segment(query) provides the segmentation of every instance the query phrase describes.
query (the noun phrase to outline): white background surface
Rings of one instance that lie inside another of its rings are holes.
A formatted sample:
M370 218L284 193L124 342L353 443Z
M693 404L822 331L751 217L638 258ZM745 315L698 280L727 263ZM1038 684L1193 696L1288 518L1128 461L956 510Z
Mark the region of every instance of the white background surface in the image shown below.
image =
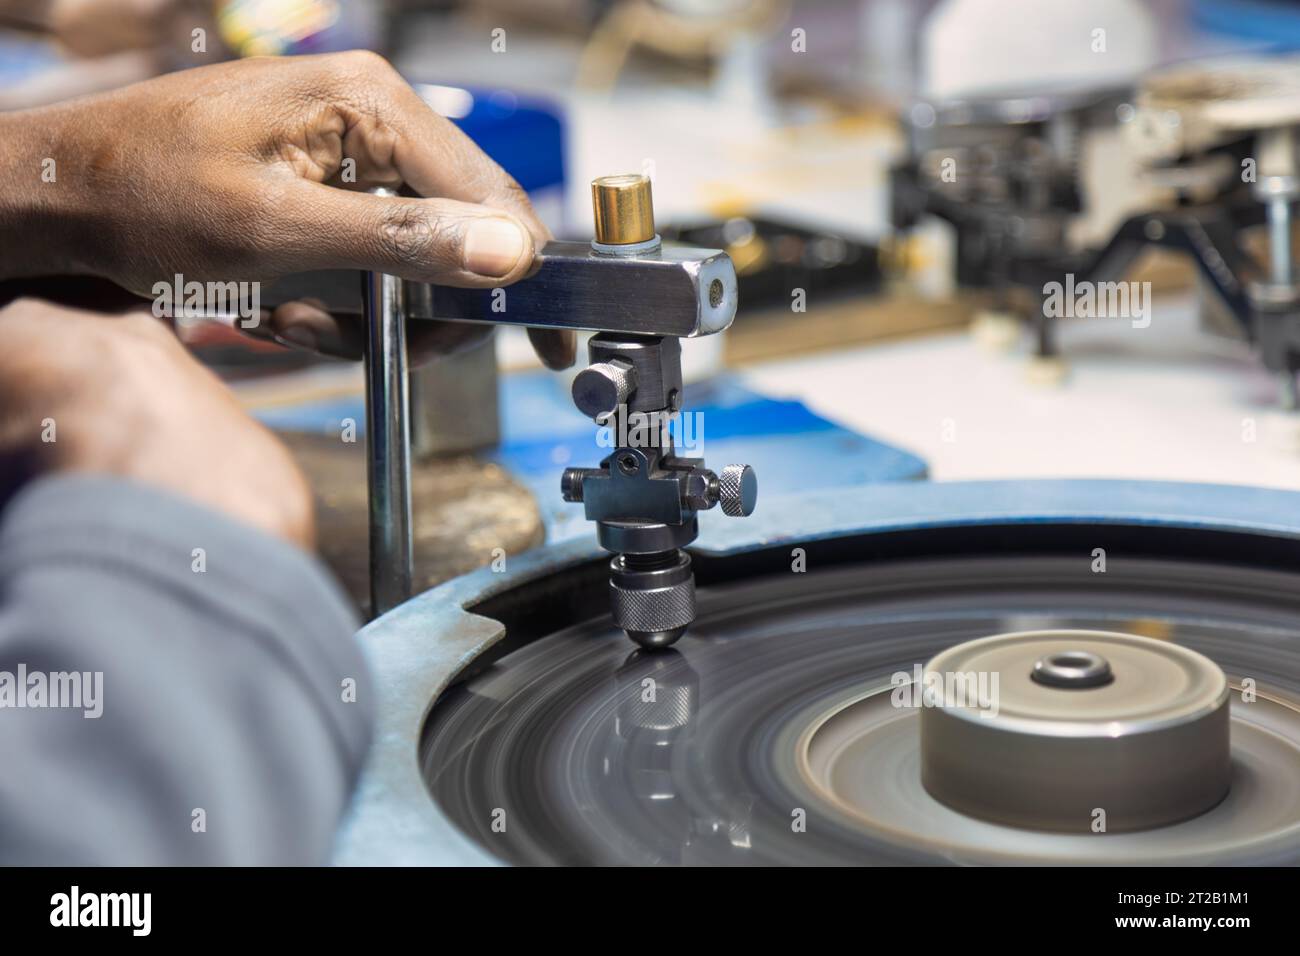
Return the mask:
M1112 477L1237 483L1300 489L1300 416L1277 411L1274 381L1244 345L1199 332L1191 301L1155 301L1151 327L1135 330L1126 319L1063 320L1060 337L1070 373L1060 386L1033 383L1024 348L1010 354L990 352L964 332L761 365L746 372L748 385L770 396L798 398L824 416L873 437L902 446L928 460L934 480L1046 477Z

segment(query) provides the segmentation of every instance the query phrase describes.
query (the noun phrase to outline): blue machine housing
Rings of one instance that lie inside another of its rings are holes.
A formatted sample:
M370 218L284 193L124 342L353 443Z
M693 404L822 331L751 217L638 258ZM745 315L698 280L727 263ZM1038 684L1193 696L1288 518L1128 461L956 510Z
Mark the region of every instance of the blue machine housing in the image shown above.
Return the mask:
M1247 541L1259 550L1300 564L1300 493L1240 486L1106 480L1038 480L952 483L904 482L829 489L769 499L745 522L703 517L701 539L691 550L705 561L724 560L785 545L962 528L993 539L1007 532L1045 531L1063 526L1183 531ZM577 540L511 558L507 572L497 573L485 568L431 589L369 624L359 635L375 675L379 705L379 728L371 758L337 848L336 863L358 865L489 865L499 863L440 813L427 791L418 766L418 746L425 718L437 697L471 662L506 636L503 624L464 609L578 566L608 559L592 540Z

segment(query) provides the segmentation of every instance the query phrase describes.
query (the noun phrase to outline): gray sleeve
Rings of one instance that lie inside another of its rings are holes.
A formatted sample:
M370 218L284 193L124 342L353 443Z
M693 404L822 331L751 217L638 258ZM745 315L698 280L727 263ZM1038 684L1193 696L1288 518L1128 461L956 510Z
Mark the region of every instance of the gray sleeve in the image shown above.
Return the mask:
M312 864L325 862L366 753L373 717L353 612L319 562L290 545L161 490L108 477L68 475L38 479L21 490L0 514L0 864Z

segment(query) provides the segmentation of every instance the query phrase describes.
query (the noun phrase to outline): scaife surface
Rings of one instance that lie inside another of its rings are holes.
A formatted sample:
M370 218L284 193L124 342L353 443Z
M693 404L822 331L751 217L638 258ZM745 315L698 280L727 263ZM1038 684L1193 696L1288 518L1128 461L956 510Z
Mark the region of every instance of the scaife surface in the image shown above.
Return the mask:
M971 862L1300 863L1300 617L1300 575L1205 563L1113 558L1105 574L1091 573L1086 558L1041 555L876 562L817 573L780 575L700 589L698 621L678 646L664 652L632 651L607 621L589 620L516 650L442 696L430 716L420 746L429 792L446 815L499 859L523 864L814 864ZM1190 821L1135 833L1059 834L969 819L929 797L920 784L916 710L893 705L891 680L958 642L1002 632L1046 628L1080 628L1141 634L1183 643L1219 663L1232 684L1232 789L1222 804ZM1254 702L1242 699L1242 678L1253 680Z

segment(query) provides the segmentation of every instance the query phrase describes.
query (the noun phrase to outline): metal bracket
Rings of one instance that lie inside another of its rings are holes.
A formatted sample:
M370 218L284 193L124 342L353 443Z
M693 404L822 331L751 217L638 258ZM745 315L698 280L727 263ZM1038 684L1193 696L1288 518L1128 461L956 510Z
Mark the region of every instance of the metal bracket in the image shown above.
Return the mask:
M724 331L733 322L738 302L736 273L730 257L720 250L668 245L633 255L608 255L596 252L590 242L551 241L538 253L534 274L504 289L462 289L408 282L408 320L438 320L670 336L684 339ZM358 297L354 272L320 271L286 276L262 287L262 304L269 308L304 297L319 300L332 314L363 315L363 301Z

